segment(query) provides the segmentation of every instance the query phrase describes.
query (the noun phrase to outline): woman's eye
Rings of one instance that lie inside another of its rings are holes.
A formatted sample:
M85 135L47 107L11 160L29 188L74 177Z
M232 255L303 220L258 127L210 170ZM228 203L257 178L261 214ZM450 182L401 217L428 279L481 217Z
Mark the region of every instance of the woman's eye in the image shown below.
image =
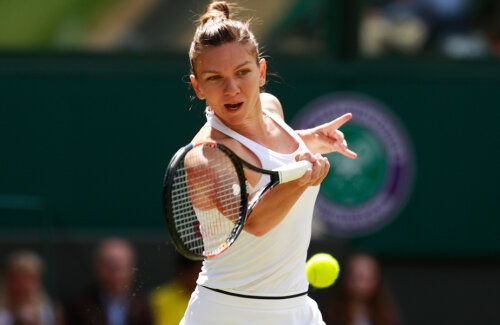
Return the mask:
M206 79L210 81L216 80L220 78L220 76L214 75L215 76L211 76Z
M251 71L247 69L243 69L245 70L241 70L236 73L239 75L245 75L249 73Z

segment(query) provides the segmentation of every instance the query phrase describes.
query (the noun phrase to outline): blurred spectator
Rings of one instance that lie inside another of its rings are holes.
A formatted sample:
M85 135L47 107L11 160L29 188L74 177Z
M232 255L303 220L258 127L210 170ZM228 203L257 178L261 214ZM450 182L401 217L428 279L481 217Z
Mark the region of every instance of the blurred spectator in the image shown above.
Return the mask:
M434 48L449 57L456 58L471 58L485 56L488 52L488 48L485 40L478 27L473 25L471 7L472 0L419 0L419 10L429 26L431 32L427 43L428 47Z
M96 283L66 305L64 319L66 325L152 325L152 317L149 303L147 297L133 291L133 286L135 267L135 255L132 246L125 240L118 238L109 238L99 244L96 252L94 270Z
M363 56L374 57L393 52L408 54L413 54L425 51L431 53L440 53L453 58L472 58L486 56L489 50L486 37L481 32L479 23L474 23L472 1L468 0L393 0L389 1L371 1L362 19L360 30L360 49Z
M496 0L483 0L478 2L476 6L477 10L478 22L487 40L490 52L493 56L500 57L500 1Z
M43 287L42 279L44 266L42 260L36 253L29 251L18 251L11 254L6 261L6 267L3 279L3 286L4 290L0 297L0 325L53 325L55 322L55 315L53 306Z
M414 54L420 51L424 46L428 38L429 31L429 27L418 13L416 3L418 0L395 0L391 1L385 1L381 4L378 3L369 5L362 18L360 28L360 50L363 56L368 57L376 57L393 52L405 54Z
M191 295L195 288L197 277L201 267L201 262L190 261L179 254L177 254L175 262L176 263L177 277L171 281L155 289L151 294L151 300L153 308L155 325L178 325L183 317Z
M340 282L336 290L332 303L325 313L325 319L328 325L395 325L400 323L395 306L386 284L385 284L381 274L380 266L372 255L358 253L350 257L345 264L344 270L341 271Z

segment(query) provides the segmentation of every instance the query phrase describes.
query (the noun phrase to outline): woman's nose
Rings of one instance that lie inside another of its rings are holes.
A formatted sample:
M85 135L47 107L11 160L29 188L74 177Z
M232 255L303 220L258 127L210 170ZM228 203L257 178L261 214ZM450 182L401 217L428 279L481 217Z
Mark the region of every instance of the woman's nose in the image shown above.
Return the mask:
M237 82L232 78L227 78L225 84L224 90L225 94L230 95L234 95L238 93L239 93L239 88Z

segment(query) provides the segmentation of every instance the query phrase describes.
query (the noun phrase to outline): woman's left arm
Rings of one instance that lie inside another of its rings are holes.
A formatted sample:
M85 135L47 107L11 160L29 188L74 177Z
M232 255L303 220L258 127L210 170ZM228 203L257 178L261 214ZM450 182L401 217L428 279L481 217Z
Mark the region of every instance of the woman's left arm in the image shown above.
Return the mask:
M302 130L296 130L297 133L302 139L312 153L316 153L325 154L333 152L338 152L347 157L354 159L358 156L356 153L349 149L347 143L344 138L344 134L338 129L353 117L351 113L347 113L332 121L313 128Z

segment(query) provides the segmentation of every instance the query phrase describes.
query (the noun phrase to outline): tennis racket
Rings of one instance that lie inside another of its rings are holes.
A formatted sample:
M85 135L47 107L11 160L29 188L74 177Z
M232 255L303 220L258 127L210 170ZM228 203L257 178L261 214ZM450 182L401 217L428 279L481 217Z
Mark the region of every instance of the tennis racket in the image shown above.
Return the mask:
M300 178L313 165L308 161L300 161L272 170L266 170L255 166L241 159L224 145L214 142L192 143L182 148L174 155L169 164L165 174L163 186L163 208L164 216L171 240L178 251L186 257L195 260L215 257L227 250L242 231L245 222L254 209L257 203L276 185ZM246 168L263 175L269 175L269 183L250 198L248 191L249 184L245 175Z

